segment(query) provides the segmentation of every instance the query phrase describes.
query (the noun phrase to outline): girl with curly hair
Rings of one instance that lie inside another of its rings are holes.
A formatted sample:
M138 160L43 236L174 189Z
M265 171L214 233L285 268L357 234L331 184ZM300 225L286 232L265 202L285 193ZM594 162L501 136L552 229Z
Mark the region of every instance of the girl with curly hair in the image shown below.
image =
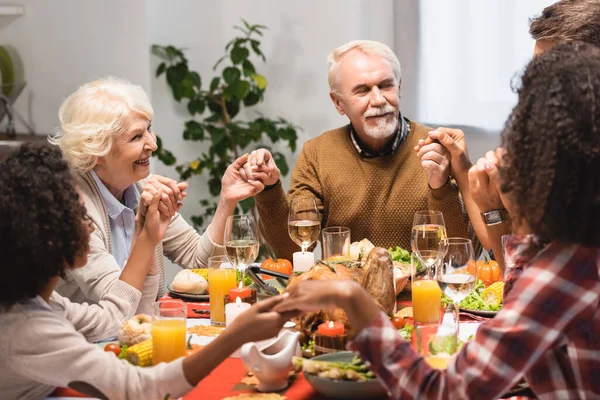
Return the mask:
M0 397L8 399L40 399L48 395L58 386L69 387L92 397L104 399L162 399L168 394L176 398L190 390L215 367L246 341L254 341L273 337L292 315L272 312L271 308L281 300L282 296L261 302L237 318L231 326L209 345L194 355L143 369L124 362L91 342L110 336L134 313L138 303L153 304L158 283L157 274L141 280L134 274L122 274L99 300L98 304L74 303L53 291L64 272L80 269L86 264L89 250L89 237L92 227L69 167L56 147L27 144L0 164L0 240L2 244L0 297ZM171 219L159 211L160 189L152 198L147 210L145 228L151 244L160 241Z
M276 311L298 310L302 312L336 306L345 309L356 335L349 347L371 363L371 368L393 398L444 399L496 399L523 377L539 399L600 399L600 178L600 49L588 44L572 42L558 45L534 59L526 69L518 93L518 102L508 120L502 137L505 151L501 152L497 174L504 202L514 217L514 234L506 240L506 260L521 271L510 283L515 286L505 294L503 307L495 317L480 326L473 341L468 342L449 362L447 370L437 370L428 365L397 332L388 318L357 283L350 281L304 281L289 289L289 297L275 307Z

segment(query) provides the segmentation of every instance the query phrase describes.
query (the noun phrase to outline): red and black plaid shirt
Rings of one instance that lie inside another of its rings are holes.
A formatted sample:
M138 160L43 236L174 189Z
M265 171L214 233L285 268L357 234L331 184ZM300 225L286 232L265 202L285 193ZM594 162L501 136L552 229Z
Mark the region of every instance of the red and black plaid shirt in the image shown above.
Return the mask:
M534 244L530 237L515 237L506 249L509 259L516 262L522 271L504 302L504 306L495 318L482 324L473 341L468 343L450 362L447 371L435 370L399 336L387 317L382 313L360 332L349 347L371 363L372 369L394 398L445 399L496 399L524 377L537 397L544 399L600 399L600 249L553 242L536 252L531 252L529 243Z

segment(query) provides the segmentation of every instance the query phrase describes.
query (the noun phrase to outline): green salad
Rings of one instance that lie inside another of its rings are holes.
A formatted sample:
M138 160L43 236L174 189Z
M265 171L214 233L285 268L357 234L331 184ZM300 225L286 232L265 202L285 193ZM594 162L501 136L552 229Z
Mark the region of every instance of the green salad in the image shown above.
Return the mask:
M411 262L411 257L410 252L398 246L397 245L395 249L391 248L388 249L389 252L393 261L396 261L410 264Z
M460 307L467 310L490 311L498 311L502 308L502 304L489 304L485 302L481 296L484 290L485 290L485 286L482 280L478 280L472 292L464 299L460 303Z

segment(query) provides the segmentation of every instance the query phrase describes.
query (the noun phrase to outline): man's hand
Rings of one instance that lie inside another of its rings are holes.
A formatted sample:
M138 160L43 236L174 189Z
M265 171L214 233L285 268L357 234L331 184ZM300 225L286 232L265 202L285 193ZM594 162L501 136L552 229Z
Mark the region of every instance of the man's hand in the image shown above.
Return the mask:
M248 159L248 163L244 166L243 175L244 179L252 179L260 181L266 186L275 184L280 179L280 172L270 152L265 149L259 149L251 152Z
M459 179L462 174L465 178L469 169L472 165L468 155L465 137L463 130L440 127L435 130L429 132L429 138L423 141L419 141L419 145L415 146L415 151L419 152L422 143L424 145L432 143L436 140L450 152L450 173L454 178Z
M450 154L441 144L434 142L427 144L423 140L419 140L419 149L416 155L420 158L422 167L427 175L429 186L433 189L437 189L443 186L448 182L450 165Z
M474 166L470 168L468 173L469 185L471 195L481 212L505 207L512 216L514 209L509 197L499 191L500 177L498 167L500 166L501 160L505 152L503 148L499 148L495 151L487 151L485 158L480 158Z
M229 165L222 178L221 199L230 205L234 205L238 202L252 196L256 195L264 189L264 183L257 179L251 176L249 177L245 174L244 166L248 164L249 154L244 154Z

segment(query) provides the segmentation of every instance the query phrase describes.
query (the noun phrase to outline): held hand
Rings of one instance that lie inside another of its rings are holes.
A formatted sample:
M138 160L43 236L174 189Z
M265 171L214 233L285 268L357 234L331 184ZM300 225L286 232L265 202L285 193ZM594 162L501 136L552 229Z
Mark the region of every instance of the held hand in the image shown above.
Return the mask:
M436 140L447 149L450 154L450 172L453 177L457 178L461 175L466 176L470 167L472 166L468 155L465 137L463 130L440 127L435 130L430 132L428 140Z
M499 191L500 177L498 168L505 149L499 148L495 151L487 151L485 158L480 158L474 166L468 171L469 186L472 197L481 212L502 208L506 208L511 215L514 210L509 197Z
M142 231L145 231L149 239L156 245L161 241L162 241L170 223L171 217L159 211L159 204L163 194L160 189L153 197L148 208Z
M280 172L270 152L265 149L259 149L250 153L248 162L244 167L244 174L249 178L261 181L266 186L275 184L280 179Z
M234 321L227 329L231 331L237 337L243 337L244 342L258 341L268 339L276 336L286 322L297 315L296 311L279 313L273 310L274 306L281 303L288 295L287 294L278 296L261 301L255 304L249 309L241 314Z
M302 313L318 310L332 309L343 306L344 299L343 294L351 292L351 285L356 282L348 280L306 280L298 283L288 288L285 293L289 295L283 301L274 307L275 311L280 312L298 311Z
M159 189L163 192L159 206L159 210L164 214L172 217L179 211L182 206L182 201L187 195L185 192L188 186L187 182L176 182L175 180L157 175L152 175L146 182L144 187L140 196L141 200L138 209L138 213L141 219L145 218L148 206L150 204L151 200Z
M221 198L229 204L236 204L240 201L257 194L264 189L264 185L262 182L251 177L247 177L244 171L244 164L247 165L249 154L244 154L232 163L227 169L222 179Z
M437 189L445 185L449 179L450 159L450 153L442 145L436 142L433 142L428 144L423 143L422 147L418 151L417 156L421 159L421 164L428 178L429 186L433 189ZM423 141L419 141L420 145Z

